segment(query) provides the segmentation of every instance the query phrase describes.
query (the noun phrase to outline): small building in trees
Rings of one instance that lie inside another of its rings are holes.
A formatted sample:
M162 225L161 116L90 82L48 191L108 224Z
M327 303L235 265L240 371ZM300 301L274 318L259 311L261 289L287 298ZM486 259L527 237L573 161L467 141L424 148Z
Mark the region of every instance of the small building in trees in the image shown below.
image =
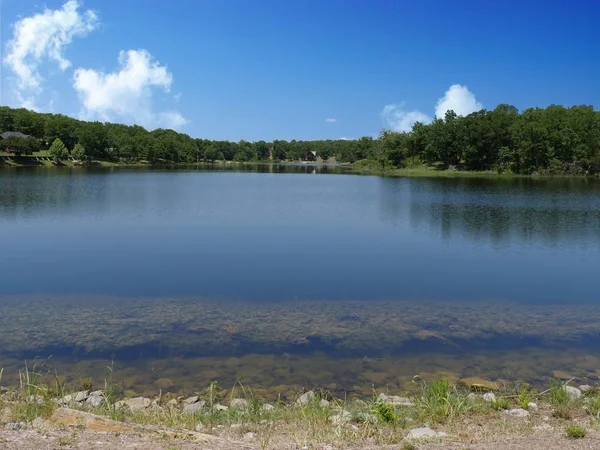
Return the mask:
M0 149L8 153L14 153L18 155L30 151L30 144L29 140L30 136L20 132L11 131L7 131L0 134Z
M302 157L302 161L312 162L316 162L317 160L317 155L316 151L312 151L308 150L310 151L306 151L303 158Z

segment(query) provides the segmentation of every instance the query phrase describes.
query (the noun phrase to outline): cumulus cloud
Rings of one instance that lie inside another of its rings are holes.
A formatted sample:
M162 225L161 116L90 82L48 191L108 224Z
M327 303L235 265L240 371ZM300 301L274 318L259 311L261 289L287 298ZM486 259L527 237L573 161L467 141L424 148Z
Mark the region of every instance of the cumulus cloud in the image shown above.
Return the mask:
M83 107L82 116L87 119L98 118L105 121L112 121L116 117L142 125L149 128L163 127L177 129L186 124L187 120L178 111L167 111L157 112L153 111L152 98L154 90L158 89L168 93L174 78L166 67L153 59L152 55L146 50L137 50L121 51L119 55L119 66L116 71L108 73L91 69L78 68L75 72L73 79L73 86L80 98Z
M325 118L324 122L325 121L327 123L334 123L338 121L338 119L334 118Z
M381 113L382 120L387 128L397 132L407 132L411 130L413 125L417 122L428 123L432 120L429 116L419 111L409 111L405 110L405 103L399 104L391 104L384 107Z
M451 86L437 102L435 108L435 116L439 118L443 119L447 111L452 110L459 116L464 116L483 108L482 104L477 101L474 94L465 86L456 84ZM414 123L419 122L427 124L433 121L433 118L428 115L417 110L405 110L405 103L385 105L381 113L381 118L385 127L397 132L407 132L411 130Z
M483 107L481 103L477 102L474 94L465 86L456 84L451 86L446 92L443 97L439 99L436 105L435 113L438 118L443 118L448 110L452 110L459 116L465 116L473 112L481 110Z
M20 106L35 109L35 101L41 90L43 79L39 72L39 67L46 59L56 62L61 71L65 71L72 64L64 55L64 50L72 41L74 37L81 37L86 35L98 26L98 16L92 11L79 12L80 4L78 0L68 0L61 9L53 10L47 9L43 12L21 19L14 24L14 32L13 37L6 45L6 55L3 62L13 72L13 93Z

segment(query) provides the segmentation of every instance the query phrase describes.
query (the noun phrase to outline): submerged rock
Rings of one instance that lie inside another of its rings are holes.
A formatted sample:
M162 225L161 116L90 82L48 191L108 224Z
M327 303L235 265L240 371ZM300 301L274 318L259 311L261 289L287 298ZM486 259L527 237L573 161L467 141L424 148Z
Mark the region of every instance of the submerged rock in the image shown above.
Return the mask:
M437 432L428 427L420 427L422 428L417 428L410 430L407 436L407 439L423 439L440 438L446 436L446 433L442 432Z
M582 394L581 390L577 388L570 386L564 386L564 388L563 388L566 392L571 400L575 400L581 398Z
M499 389L499 385L492 381L476 377L465 378L460 380L461 383L466 386L475 391L495 391Z

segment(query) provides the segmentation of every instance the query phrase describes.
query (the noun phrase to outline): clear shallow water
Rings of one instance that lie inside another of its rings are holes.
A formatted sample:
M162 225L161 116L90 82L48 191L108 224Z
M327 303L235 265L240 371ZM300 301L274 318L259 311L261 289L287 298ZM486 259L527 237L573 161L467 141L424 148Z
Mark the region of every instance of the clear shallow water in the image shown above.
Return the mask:
M373 367L329 369L327 374L344 380L345 389L369 380L360 373L384 371L395 357L418 358L405 372L447 370L460 375L503 376L507 354L501 354L504 341L516 362L521 348L538 348L537 373L525 365L537 358L527 357L519 365L523 377L547 375L552 368L568 369L572 362L539 364L558 345L566 356L570 345L588 361L577 369L587 375L595 372L597 330L590 319L600 298L600 182L580 179L553 179L390 178L339 175L340 169L302 167L253 167L249 171L0 169L0 295L5 331L2 337L5 361L60 353L61 364L113 354L135 343L133 352L121 351L121 365L147 374L146 363L178 357L179 387L192 366L204 365L194 358L241 358L255 352L277 359L282 353L302 355L304 367L320 367L333 358L374 357ZM297 370L270 379L264 374L269 365L262 360L253 383L300 384L311 378ZM477 354L485 354L487 344L495 363L473 366L469 353L478 341ZM63 315L24 313L17 298L32 302L26 312L56 306ZM219 376L229 380L239 376L240 367L226 363ZM99 309L103 298L118 298L112 307ZM383 329L403 337L387 342ZM487 324L469 331L472 321ZM430 355L424 367L419 352ZM51 317L52 328L40 325ZM390 384L390 377L373 377ZM406 304L422 305L412 311ZM320 370L319 383L327 379ZM142 306L133 300L146 299Z

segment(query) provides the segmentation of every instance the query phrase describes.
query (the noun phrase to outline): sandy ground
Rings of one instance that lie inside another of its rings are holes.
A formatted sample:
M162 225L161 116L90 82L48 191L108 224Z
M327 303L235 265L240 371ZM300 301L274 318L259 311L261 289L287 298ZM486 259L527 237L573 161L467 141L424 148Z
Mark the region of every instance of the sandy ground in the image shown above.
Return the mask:
M142 449L153 450L189 450L193 449L216 450L253 450L263 448L260 442L242 442L223 438L211 443L203 443L136 434L102 433L87 431L52 430L47 432L31 431L0 431L0 449L13 450L51 450L55 449L110 450ZM583 439L577 440L567 439L563 434L553 431L541 433L535 436L494 438L483 442L457 443L415 443L418 450L581 450L600 450L600 432L592 431ZM279 442L268 445L268 449L293 450L302 450L302 447L292 442ZM402 443L388 446L344 447L353 450L402 450ZM339 447L328 445L312 446L307 450L334 450Z

